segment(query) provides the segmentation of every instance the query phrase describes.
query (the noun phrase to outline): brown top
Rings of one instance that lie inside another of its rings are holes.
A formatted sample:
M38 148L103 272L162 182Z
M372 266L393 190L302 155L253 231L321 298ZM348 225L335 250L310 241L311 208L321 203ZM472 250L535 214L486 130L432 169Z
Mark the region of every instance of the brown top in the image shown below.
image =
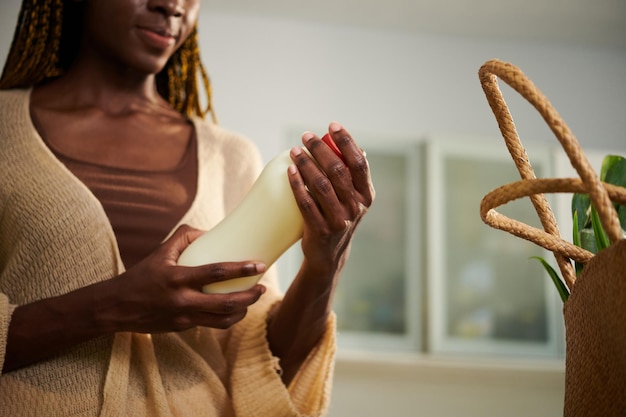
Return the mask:
M192 130L187 148L179 164L172 170L141 170L113 167L79 160L65 155L45 140L44 141L59 160L79 179L87 186L101 203L110 221L118 243L120 254L126 268L133 266L156 248L189 209L195 196L197 184L197 151L195 130Z

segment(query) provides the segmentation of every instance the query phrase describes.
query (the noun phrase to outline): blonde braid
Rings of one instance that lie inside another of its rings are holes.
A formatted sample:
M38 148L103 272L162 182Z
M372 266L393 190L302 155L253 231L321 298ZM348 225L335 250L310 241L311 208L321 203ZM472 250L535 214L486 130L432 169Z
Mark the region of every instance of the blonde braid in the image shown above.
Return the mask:
M158 76L166 79L159 84L163 86L161 93L177 111L189 117L196 115L203 117L210 112L213 122L218 123L214 112L209 78L201 62L199 49L197 27L192 32L180 48L170 59L166 67ZM201 108L197 76L199 72L205 90L207 101L206 109Z
M24 0L21 7L15 32L8 57L0 81L0 88L4 89L8 88L27 87L38 83L48 78L55 77L61 74L61 70L58 66L62 23L62 14L63 0Z

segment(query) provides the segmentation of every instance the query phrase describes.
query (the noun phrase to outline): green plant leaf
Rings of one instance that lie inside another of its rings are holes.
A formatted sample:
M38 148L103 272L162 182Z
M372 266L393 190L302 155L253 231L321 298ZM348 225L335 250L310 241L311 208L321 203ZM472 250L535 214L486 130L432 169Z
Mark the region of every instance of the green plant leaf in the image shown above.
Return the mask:
M622 230L623 237L626 238L626 206L620 205L617 207L618 215L619 220Z
M593 228L586 228L579 231L579 240L580 244L578 246L594 254L597 254L598 250L596 237Z
M551 265L542 258L538 256L534 256L530 259L537 259L543 266L549 275L553 282L556 287L562 301L566 302L569 296L569 291L564 283L560 278L558 274Z
M578 218L578 211L574 209L573 214L573 233L572 237L574 246L575 245L581 247L580 242L580 238L579 231L581 228L579 227Z
M608 155L603 161L601 177L599 178L603 181L617 186L626 187L626 158L614 155ZM615 203L614 205L618 213L618 216L622 229L626 229L626 206Z
M598 214L594 207L592 207L591 212L591 221L596 243L597 250L596 253L610 246L610 241L606 233L603 228Z
M589 196L585 194L574 194L572 198L572 202L571 206L572 214L578 213L577 218L577 227L579 231L583 229L591 226L590 221L590 213L591 201Z
M578 225L578 211L575 210L573 214L573 234L572 238L573 240L573 244L579 247L582 247L580 231ZM578 276L582 270L584 266L584 264L574 261L575 269L576 276Z
M600 180L615 185L626 186L626 158L616 155L607 155L603 160L600 176Z

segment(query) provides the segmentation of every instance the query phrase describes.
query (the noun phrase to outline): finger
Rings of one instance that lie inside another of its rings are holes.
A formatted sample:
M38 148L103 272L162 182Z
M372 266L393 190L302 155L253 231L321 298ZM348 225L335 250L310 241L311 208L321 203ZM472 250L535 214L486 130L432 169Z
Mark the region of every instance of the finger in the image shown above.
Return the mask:
M369 164L364 151L359 148L349 132L337 122L331 122L329 129L334 141L343 154L350 172L354 186L362 199L361 203L368 207L370 206L374 198L374 191L371 179Z
M200 326L213 328L226 329L240 321L246 316L248 307L244 306L240 308L235 308L228 313L211 312L200 310L192 311L178 315L173 321L173 331L183 331L195 327Z
M160 248L164 252L161 257L173 264L176 264L180 255L192 242L204 233L204 231L194 228L188 225L180 225L174 232Z
M319 202L327 217L334 216L335 227L340 229L339 222L356 219L360 214L363 199L356 190L348 166L340 159L336 157L327 158L323 153L328 153L328 147L324 141L317 138L314 134L308 132L303 135L303 141L306 147L316 159L319 166L323 169L322 173L307 180L307 184ZM332 187L334 194L331 196L328 184ZM327 177L325 179L322 174Z
M237 314L237 313L245 310L250 306L258 301L262 295L266 292L266 288L262 285L258 284L247 290L224 294L207 294L197 291L192 292L188 296L188 304L191 309L197 313L202 314L225 315Z
M316 224L321 228L326 222L330 222L333 228L337 228L341 229L344 225L345 215L345 210L339 201L332 183L326 174L322 171L316 162L300 148L292 148L291 156L298 169L289 169L289 180L297 203L306 222L310 224Z
M266 266L263 262L253 261L248 261L244 262L224 262L192 267L178 267L186 271L182 280L185 285L199 289L208 284L227 280L237 278L253 276L261 274L266 271Z
M346 159L354 159L362 156L366 153L357 144L348 131L338 122L331 122L328 129L333 141L344 157Z
M340 166L344 166L344 162L343 155L330 136L330 134L326 134L323 138L318 137L315 133L308 131L302 134L302 142L306 147L317 162L322 162L321 166L328 166L330 162L331 162Z
M343 155L339 156L335 153L340 150L334 151L325 139L320 139L311 132L304 132L302 139L304 144L316 160L318 164L323 170L325 175L330 179L338 197L341 201L348 202L352 199L354 188L350 171L345 162ZM331 138L330 140L332 145L336 148Z
M305 220L314 221L318 221L322 219L318 205L314 198L308 189L300 172L294 163L288 169L288 177L293 194L302 215ZM292 152L292 158L296 159L295 163L302 152L300 148L295 148Z
M247 308L245 310L227 315L223 315L213 314L209 313L201 315L194 319L196 326L201 326L205 327L216 328L224 330L229 328L243 319L247 314Z

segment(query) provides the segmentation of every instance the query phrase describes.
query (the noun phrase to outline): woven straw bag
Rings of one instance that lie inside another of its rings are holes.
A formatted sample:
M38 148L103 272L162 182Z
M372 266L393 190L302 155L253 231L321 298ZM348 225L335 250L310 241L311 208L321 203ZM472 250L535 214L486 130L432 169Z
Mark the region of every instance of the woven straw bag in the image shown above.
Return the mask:
M537 244L553 253L570 294L563 308L566 333L566 363L564 413L565 417L580 416L626 416L626 243L613 202L626 205L626 189L601 182L588 161L575 137L547 99L525 75L514 65L497 60L490 60L479 69L480 81L490 106L496 118L502 135L522 179L516 182L504 185L488 193L481 202L480 215L486 224ZM497 83L497 78L501 79L529 102L541 115L559 141L580 178L557 178L537 179L517 133L513 120ZM612 245L595 255L562 239L553 213L544 193L588 193ZM498 207L521 197L529 197L539 216L543 230L507 217L496 211ZM582 273L576 278L572 260L585 264Z

